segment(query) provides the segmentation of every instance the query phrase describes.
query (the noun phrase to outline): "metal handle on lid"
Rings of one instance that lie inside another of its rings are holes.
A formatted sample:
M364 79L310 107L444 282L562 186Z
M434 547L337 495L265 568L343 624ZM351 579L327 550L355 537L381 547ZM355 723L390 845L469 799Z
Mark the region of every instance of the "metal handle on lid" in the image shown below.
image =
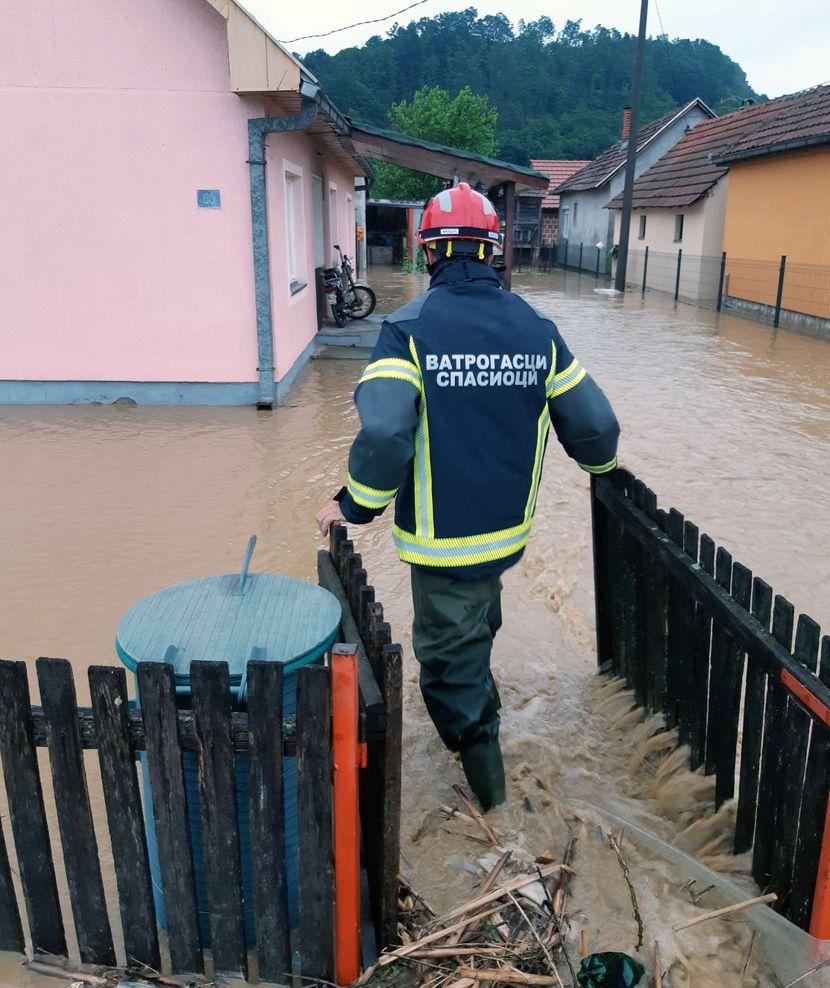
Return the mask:
M248 541L243 559L239 577L239 593L245 593L245 583L248 575L248 571L257 540L256 535L251 535Z

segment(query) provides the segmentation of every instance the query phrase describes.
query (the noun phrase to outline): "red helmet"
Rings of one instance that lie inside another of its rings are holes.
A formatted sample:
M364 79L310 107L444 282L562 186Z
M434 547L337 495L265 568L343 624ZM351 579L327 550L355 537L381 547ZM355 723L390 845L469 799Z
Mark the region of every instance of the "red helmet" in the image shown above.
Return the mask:
M438 241L457 240L479 241L492 245L501 245L502 241L496 209L487 197L471 188L467 183L461 182L456 186L439 192L430 199L424 211L419 232L419 243L426 246Z

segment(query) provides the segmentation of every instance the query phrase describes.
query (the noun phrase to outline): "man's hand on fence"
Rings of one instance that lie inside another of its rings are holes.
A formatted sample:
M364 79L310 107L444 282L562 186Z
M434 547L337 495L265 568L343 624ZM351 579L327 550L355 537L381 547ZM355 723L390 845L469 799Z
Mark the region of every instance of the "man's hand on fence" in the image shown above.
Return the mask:
M315 520L320 532L323 536L327 536L333 523L345 521L345 518L342 512L338 501L332 500L323 507L315 516Z

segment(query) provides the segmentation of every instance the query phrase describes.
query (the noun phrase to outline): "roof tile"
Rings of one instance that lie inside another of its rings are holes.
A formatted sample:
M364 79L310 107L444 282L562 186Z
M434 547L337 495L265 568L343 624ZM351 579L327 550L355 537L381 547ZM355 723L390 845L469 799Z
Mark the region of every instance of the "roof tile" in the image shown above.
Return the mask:
M531 159L530 166L535 170L549 176L550 182L549 187L542 200L541 204L542 208L558 208L560 196L552 191L572 175L590 162L585 160L579 161L567 160Z
M637 208L681 208L696 203L728 170L728 162L760 153L773 153L777 150L816 143L825 138L830 144L830 84L808 91L749 106L722 117L699 123L635 182L633 206ZM620 208L623 199L621 193L608 203L608 208Z

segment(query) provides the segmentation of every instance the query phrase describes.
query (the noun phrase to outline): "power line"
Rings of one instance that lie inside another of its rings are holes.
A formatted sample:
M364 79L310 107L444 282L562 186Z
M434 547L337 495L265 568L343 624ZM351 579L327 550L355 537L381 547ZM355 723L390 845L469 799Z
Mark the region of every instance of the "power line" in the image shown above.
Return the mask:
M675 90L675 99L680 100L680 92L674 67L671 52L671 47L663 23L661 14L657 0L655 0L655 6L660 24L662 37L666 46L666 53L672 76Z
M300 41L326 37L352 28L381 23L406 12L429 1L427 0L415 0L417 1L397 11L379 18L371 19L358 22L351 24L322 33L309 35L287 40L283 40L279 43L286 44L293 44Z

